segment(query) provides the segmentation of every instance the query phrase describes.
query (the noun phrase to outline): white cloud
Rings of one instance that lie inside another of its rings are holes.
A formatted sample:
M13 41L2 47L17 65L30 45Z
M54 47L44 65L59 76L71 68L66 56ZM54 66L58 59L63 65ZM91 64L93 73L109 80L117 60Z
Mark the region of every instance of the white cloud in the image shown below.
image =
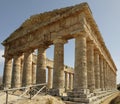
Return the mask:
M4 54L4 50L1 50L0 48L0 64L4 62L4 57L1 56Z

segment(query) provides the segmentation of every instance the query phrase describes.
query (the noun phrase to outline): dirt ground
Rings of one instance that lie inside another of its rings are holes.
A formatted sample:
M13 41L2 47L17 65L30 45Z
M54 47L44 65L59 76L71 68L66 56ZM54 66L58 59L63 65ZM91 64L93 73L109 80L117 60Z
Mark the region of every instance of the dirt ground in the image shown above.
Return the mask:
M45 96L41 95L43 96L38 95L33 99L32 100L25 98L13 95L8 95L8 104L66 104L63 102L58 98L53 97L48 95L43 95ZM6 100L6 94L4 93L0 93L0 104L5 104Z
M0 94L0 104L5 104L6 102L6 93L2 92ZM18 96L10 95L8 95L8 102L15 100L19 97Z
M9 94L8 97L8 104L66 104L62 101L61 100L61 99L53 97L48 95L43 95L45 96L41 95L43 96L39 95L35 97L35 98L31 100L24 97L25 98L17 96ZM113 95L107 98L102 104L120 104L120 92L118 92ZM0 92L0 104L5 104L6 100L6 93L2 92L1 94Z
M110 103L111 104L120 104L120 92L119 95L113 99Z

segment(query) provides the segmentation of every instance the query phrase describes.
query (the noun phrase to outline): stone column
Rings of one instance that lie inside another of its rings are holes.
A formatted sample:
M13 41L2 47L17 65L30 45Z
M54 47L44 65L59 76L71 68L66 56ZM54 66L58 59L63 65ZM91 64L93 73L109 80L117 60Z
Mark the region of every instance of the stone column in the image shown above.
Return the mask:
M104 89L104 83L103 70L103 58L104 57L100 56L100 86L103 91Z
M12 78L12 86L13 88L17 88L21 87L21 81L20 77L21 65L21 55L20 54L16 54L14 57L13 61L13 65Z
M20 69L20 74L21 86L23 85L22 82L23 72L23 68L24 60L23 62L24 56L24 54L21 59L21 65L20 63L21 67L20 65L21 69L20 67L21 71Z
M115 84L114 79L114 72L112 70L112 89L114 89L114 82Z
M36 64L34 63L32 63L32 84L36 84Z
M117 89L117 85L116 78L116 73L114 73L114 83L115 81L114 85L114 89Z
M53 78L53 69L49 67L48 68L48 88L51 89L52 88Z
M22 83L23 81L23 86L28 86L32 84L32 52L34 51L28 51L24 53L24 59L23 72L23 76Z
M112 78L112 68L110 68L110 78L111 76L110 81L110 88L112 91L112 84L113 86L112 80L113 76Z
M10 88L11 87L11 83L12 71L12 57L6 56L5 57L4 70L3 79L3 83L5 88Z
M46 83L46 48L48 47L44 46L42 46L38 48L37 62L37 67L36 78L36 82L37 84Z
M95 89L95 80L94 67L94 43L91 41L89 41L87 45L87 77L88 85L88 89L91 91L89 92L93 92Z
M106 82L107 80L106 87L108 91L109 87L109 83L108 85L109 80L108 75L109 77L108 69L109 71L109 67L107 62L106 71Z
M107 64L105 60L104 62L104 87L106 91L107 89Z
M105 76L106 67L106 63L104 58L103 61L103 87L105 91L105 80L106 74Z
M65 89L66 91L69 90L69 73L67 72L65 72Z
M99 51L97 50L95 50L95 56L94 60L95 66L94 65L95 69L95 85L96 89L100 89L100 68L99 55Z
M64 87L64 45L66 41L61 39L58 39L54 41L54 63L53 78L53 88L57 94L61 95L64 91L65 90Z
M73 89L75 93L76 91L81 93L85 93L86 94L88 90L86 90L88 85L87 84L87 56L86 51L87 53L86 47L87 49L86 40L86 34L81 34L75 38L75 62L74 77L74 87Z
M72 90L73 88L73 74L71 73L69 73L69 89Z
M108 90L110 90L110 67L108 63Z

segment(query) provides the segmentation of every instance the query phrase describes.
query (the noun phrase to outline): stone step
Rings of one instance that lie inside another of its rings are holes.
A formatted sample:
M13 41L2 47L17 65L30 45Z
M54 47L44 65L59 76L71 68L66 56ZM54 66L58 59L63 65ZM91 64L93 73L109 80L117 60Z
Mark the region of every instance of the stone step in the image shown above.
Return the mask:
M105 99L115 93L114 92L114 91L109 92L111 91L107 92L102 92L101 94L89 97L90 98L85 98L84 96L82 97L83 96L79 97L75 97L74 95L74 97L68 96L70 97L65 96L67 97L63 99L66 103L67 104L101 104L101 101L102 103Z

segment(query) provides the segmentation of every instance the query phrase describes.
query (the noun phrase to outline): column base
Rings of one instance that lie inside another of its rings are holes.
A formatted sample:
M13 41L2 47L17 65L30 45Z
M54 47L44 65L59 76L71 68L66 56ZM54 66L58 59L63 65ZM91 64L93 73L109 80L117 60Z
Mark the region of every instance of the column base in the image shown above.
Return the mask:
M81 89L78 91L74 89L73 91L67 93L68 95L68 97L69 101L83 103L83 104L86 103L84 104L91 102L91 101L90 97L95 95L92 93L90 93L89 89Z
M49 90L49 94L53 96L63 96L65 92L65 91L64 87L63 89L51 89Z
M7 89L11 88L11 84L5 84L2 86L6 89Z

